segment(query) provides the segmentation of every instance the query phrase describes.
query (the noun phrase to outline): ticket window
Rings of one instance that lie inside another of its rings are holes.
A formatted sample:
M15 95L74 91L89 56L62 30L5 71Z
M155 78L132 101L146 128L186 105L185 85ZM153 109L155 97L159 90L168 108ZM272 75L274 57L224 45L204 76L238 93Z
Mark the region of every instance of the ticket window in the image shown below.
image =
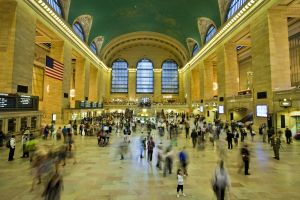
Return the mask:
M8 119L8 133L14 133L16 130L16 118L12 118Z
M27 119L28 121L27 117L23 117L22 116L21 121L20 131L24 131L27 126Z
M37 117L31 117L31 129L36 129L37 127Z

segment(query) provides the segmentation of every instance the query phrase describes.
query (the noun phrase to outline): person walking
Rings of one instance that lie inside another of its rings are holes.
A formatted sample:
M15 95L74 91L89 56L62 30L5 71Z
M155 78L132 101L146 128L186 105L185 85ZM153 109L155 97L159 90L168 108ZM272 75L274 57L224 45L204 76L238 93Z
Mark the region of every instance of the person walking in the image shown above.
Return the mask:
M21 158L24 158L29 157L29 152L27 146L27 144L29 140L29 136L27 131L25 131L22 137L21 143L22 143L23 154Z
M182 170L180 169L178 169L177 174L177 198L179 198L179 191L181 191L182 195L185 196L186 196L184 192L183 191L183 187L184 181L182 173Z
M286 143L288 144L292 143L291 142L292 133L290 129L288 128L287 127L285 131Z
M188 121L185 121L185 128L186 136L186 140L189 136L189 132L190 126Z
M14 159L14 155L16 144L15 137L16 136L12 135L9 141L9 150L10 148L9 154L8 161L12 161Z
M244 163L244 175L250 175L249 171L248 173L249 169L250 157L250 153L248 147L248 146L249 145L245 144L244 145L241 149L241 153L242 159Z
M182 171L183 169L183 173L186 177L188 175L187 170L188 161L188 157L186 151L185 152L185 148L184 146L181 152L180 150L179 156L179 160L181 165Z
M148 156L148 161L152 162L150 161L152 161L153 150L155 146L155 142L154 142L152 137L149 138L151 139L147 142Z
M224 162L222 159L219 164L215 170L212 180L212 184L213 190L217 198L217 200L224 200L225 198L225 192L226 188L230 188L230 178L228 173L224 167Z
M198 135L195 129L193 129L191 135L193 146L194 149L196 147L197 139Z

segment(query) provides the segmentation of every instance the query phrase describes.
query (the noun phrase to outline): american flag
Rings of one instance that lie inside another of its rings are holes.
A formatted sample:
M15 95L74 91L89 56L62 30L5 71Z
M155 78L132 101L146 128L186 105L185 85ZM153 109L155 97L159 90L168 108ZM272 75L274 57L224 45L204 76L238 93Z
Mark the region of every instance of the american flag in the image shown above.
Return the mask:
M56 79L61 80L63 79L63 75L64 65L61 63L48 56L46 56L46 66L45 75L49 76Z

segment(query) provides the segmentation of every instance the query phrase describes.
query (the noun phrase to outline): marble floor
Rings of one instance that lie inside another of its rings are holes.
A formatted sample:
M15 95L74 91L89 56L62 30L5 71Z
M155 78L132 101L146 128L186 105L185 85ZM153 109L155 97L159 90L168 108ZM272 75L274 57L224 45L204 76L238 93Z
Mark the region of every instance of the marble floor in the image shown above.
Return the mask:
M118 146L123 137L116 135L112 135L110 145L105 147L98 147L96 143L96 137L89 137L75 136L77 149L76 153L77 164L73 165L73 160L67 160L67 165L63 168L64 186L61 199L66 200L141 200L168 200L177 199L176 194L177 179L175 173L178 166L177 156L173 169L174 173L166 177L162 177L162 172L155 167L156 158L150 163L145 159L139 159L139 145L140 134L133 134L130 149L124 160L120 160L119 150ZM299 188L300 184L300 143L296 142L290 145L283 144L280 161L274 160L271 147L267 144L261 143L258 135L255 142L248 142L251 150L250 176L245 176L239 173L239 148L235 146L234 150L226 150L227 156L225 163L231 178L230 195L227 195L227 199L236 200L300 200ZM215 200L210 181L218 160L218 150L207 142L204 152L192 148L191 139L186 139L182 133L178 140L178 145L175 149L176 153L185 145L190 159L189 170L189 176L185 177L184 189L186 197L180 196L179 199L196 200ZM34 191L30 192L32 179L30 166L28 160L20 158L21 154L20 144L18 144L15 155L15 160L11 162L7 161L8 150L4 147L0 150L0 200L21 200L42 199L41 195L45 181L36 187ZM58 145L53 141L40 141L40 145ZM165 137L162 144L166 146L169 142ZM159 144L159 138L155 136L155 142Z

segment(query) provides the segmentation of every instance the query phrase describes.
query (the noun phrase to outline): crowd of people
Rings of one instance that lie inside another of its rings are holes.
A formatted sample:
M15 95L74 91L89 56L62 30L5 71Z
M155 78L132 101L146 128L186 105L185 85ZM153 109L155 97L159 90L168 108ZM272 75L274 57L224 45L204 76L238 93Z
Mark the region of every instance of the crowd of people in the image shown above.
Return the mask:
M63 126L56 126L54 122L44 127L41 131L41 138L46 141L50 139L56 141L61 141L57 146L43 146L39 145L35 135L31 133L29 127L24 129L21 140L21 145L23 153L21 158L28 159L32 168L33 178L31 191L35 185L41 183L43 177L48 177L44 180L47 182L43 195L47 199L59 199L63 185L61 167L66 165L66 158L72 158L75 165L77 163L75 154L76 148L74 139L75 135L86 136L95 136L99 147L109 146L111 135L125 135L118 146L121 161L125 159L131 144L131 134L138 134L140 138L140 159L146 158L149 163L152 163L153 155L157 155L155 166L162 171L162 175L172 174L174 166L175 158L179 161L180 165L177 170L177 198L181 194L185 196L183 189L184 177L188 175L188 164L191 162L187 153L185 146L181 147L177 154L176 151L178 144L178 137L181 133L185 136L179 138L181 139L191 140L191 147L203 152L206 145L216 146L219 151L219 162L212 176L212 188L218 200L224 199L226 188L230 188L230 177L225 167L226 153L230 151L235 146L240 148L241 168L246 176L250 175L249 171L250 161L250 151L246 139L249 135L253 143L255 134L252 127L252 123L244 125L233 121L230 123L216 120L212 123L207 123L204 117L199 116L191 117L185 114L167 115L158 115L154 122L150 120L143 122L135 120L129 112L122 114L104 114L101 116L93 118L84 118L80 122L72 121ZM280 160L279 151L282 147L281 142L282 131L275 132L273 127L268 128L263 123L259 128L259 132L262 136L262 142L271 144L274 152L274 159ZM9 149L8 161L14 160L14 153L16 146L16 140L13 134L6 144ZM292 135L288 127L285 131L286 143L291 145L292 141ZM225 150L222 137L226 139L228 151ZM3 144L3 133L0 133L0 143Z

